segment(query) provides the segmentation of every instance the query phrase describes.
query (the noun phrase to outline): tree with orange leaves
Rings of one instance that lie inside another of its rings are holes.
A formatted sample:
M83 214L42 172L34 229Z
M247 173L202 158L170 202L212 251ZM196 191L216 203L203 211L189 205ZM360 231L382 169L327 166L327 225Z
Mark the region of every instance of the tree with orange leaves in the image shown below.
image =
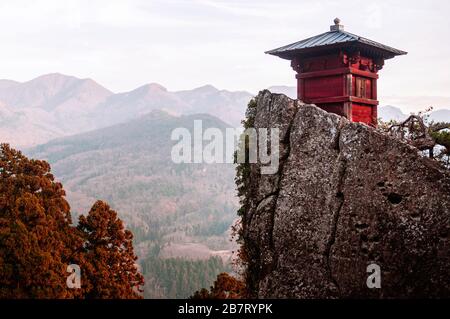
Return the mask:
M70 207L65 198L65 192L61 183L55 182L48 162L29 159L20 152L12 149L6 144L0 144L0 298L139 298L138 288L144 282L135 265L136 257L133 252L131 232L125 230L122 222L106 203L97 202L86 217L81 217L78 228L71 225ZM67 285L67 266L74 263L81 267L82 289L70 289Z
M191 298L194 299L240 299L244 297L245 293L245 286L243 282L230 275L226 273L222 273L218 275L216 280L213 285L210 289L210 291L204 288L199 291L196 291Z
M85 293L87 298L100 298L104 299L108 298L140 298L140 288L144 283L143 276L139 273L135 263L137 259L133 250L132 240L133 236L131 232L125 229L122 221L117 217L117 213L109 207L107 203L98 200L91 209L87 217L81 215L78 228L85 242L84 248L82 269L84 269Z
M67 275L66 270L75 247L81 244L81 239L77 237L75 230L71 226L70 206L64 198L65 193L60 183L55 182L48 162L28 159L18 151L13 150L6 144L0 144L0 151L0 298L71 298L75 292L67 289L66 282Z

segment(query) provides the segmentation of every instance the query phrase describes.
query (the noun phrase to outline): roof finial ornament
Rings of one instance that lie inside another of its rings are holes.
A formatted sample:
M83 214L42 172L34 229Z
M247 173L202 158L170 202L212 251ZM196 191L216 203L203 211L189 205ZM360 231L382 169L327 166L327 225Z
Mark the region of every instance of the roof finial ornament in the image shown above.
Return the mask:
M342 31L344 30L344 26L340 24L341 22L342 21L338 18L335 18L334 21L334 25L330 26L330 31Z

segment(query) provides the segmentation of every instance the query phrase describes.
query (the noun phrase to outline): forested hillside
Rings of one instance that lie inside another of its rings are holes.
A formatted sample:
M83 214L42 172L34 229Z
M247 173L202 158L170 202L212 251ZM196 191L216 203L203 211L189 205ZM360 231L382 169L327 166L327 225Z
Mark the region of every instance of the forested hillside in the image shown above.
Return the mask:
M35 158L47 159L52 165L54 174L64 183L75 216L90 207L96 197L108 201L112 208L120 212L128 227L133 231L136 250L144 270L144 276L154 279L146 283L146 296L157 295L164 286L164 296L187 296L197 289L212 284L204 281L212 278L225 269L227 265L207 261L211 255L221 256L225 264L230 258L233 245L230 241L229 230L234 219L237 205L234 182L234 166L230 164L174 164L171 159L171 147L178 141L171 141L171 133L174 128L185 127L192 131L194 119L203 120L203 129L216 126L224 131L226 124L210 115L198 115L175 117L159 110L137 120L111 127L53 141L30 150L26 153ZM181 288L174 290L164 279L169 264L176 275L174 285ZM168 258L182 257L191 259L200 258L206 261L183 261L176 259L171 262L160 261L159 257ZM192 286L183 286L185 274L192 276ZM201 279L195 272L207 273L206 279ZM156 261L162 263L157 267L148 267Z
M189 296L194 292L202 288L211 286L219 273L232 271L230 265L224 263L220 257L212 257L206 260L192 260L177 258L162 259L158 258L147 258L142 263L142 269L143 273L147 274L145 278L146 282L144 298L185 298Z

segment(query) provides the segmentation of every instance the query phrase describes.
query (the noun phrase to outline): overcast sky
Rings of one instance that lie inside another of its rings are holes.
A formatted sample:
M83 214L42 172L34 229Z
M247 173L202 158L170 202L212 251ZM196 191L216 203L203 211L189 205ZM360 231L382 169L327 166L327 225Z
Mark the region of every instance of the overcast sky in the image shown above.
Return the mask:
M150 82L157 82L171 90L188 89L206 84L212 84L221 89L255 91L273 85L295 85L294 73L288 61L264 54L264 51L303 39L329 30L329 26L335 17L341 18L346 30L409 52L408 56L401 56L388 61L380 73L379 98L396 95L401 97L422 96L449 97L450 93L450 12L450 1L410 1L351 1L251 0L247 1L227 0L106 0L69 1L53 0L0 0L0 56L1 60L0 77L22 81L47 73L58 72L83 78L89 77L115 92L126 91Z

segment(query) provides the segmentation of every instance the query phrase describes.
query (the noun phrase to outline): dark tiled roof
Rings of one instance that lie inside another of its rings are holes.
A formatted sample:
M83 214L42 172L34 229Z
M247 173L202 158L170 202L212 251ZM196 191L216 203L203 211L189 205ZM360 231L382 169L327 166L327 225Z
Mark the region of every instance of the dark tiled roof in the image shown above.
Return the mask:
M369 47L382 52L386 55L386 58L392 57L398 55L402 55L407 54L407 52L396 49L351 33L341 30L337 30L335 31L331 31L297 42L275 49L265 52L265 53L278 56L284 58L289 58L293 52L299 53L308 49L331 46L332 45L337 45L347 43L354 43Z

